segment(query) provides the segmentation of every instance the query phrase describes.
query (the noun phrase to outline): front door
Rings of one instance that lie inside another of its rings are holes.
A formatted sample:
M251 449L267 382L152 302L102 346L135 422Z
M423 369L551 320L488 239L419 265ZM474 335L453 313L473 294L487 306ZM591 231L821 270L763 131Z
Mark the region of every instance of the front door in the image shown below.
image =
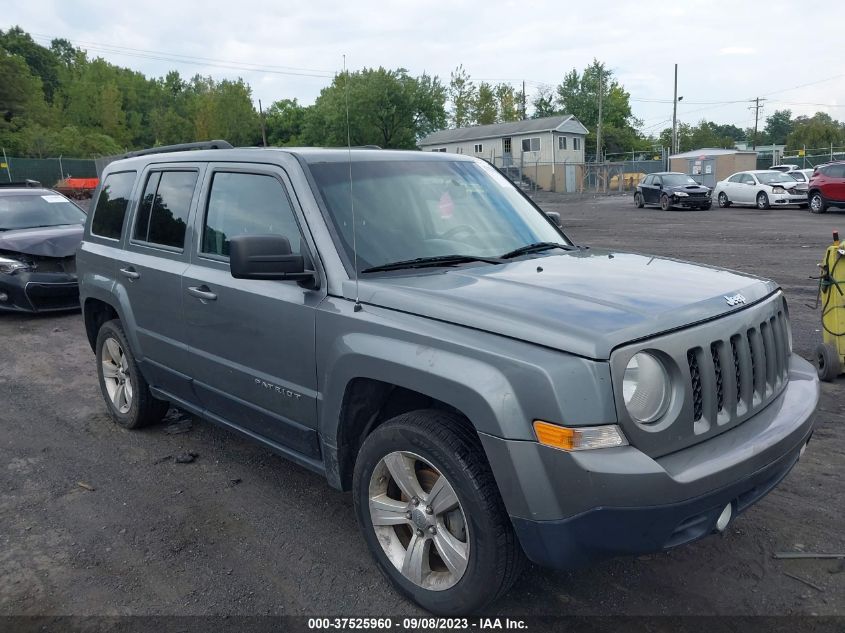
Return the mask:
M502 143L503 141L503 166L506 167L513 165L512 150L512 146L511 148L512 140L510 137L504 137Z
M292 281L241 280L231 277L228 260L230 237L239 234L279 234L287 237L294 252L302 252L308 262L309 252L300 229L304 224L291 199L287 177L280 168L269 166L210 165L204 187L205 208L199 210L195 226L196 242L190 265L182 277L186 345L192 357L192 376L195 390L205 410L215 418L312 458L320 458L316 427L315 308L326 293L308 289Z

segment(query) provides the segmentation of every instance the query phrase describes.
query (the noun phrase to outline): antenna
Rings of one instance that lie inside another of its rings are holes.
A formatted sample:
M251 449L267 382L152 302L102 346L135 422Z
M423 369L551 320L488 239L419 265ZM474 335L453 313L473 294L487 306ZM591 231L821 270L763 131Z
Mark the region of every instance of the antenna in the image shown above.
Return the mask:
M353 263L355 279L355 300L354 311L357 312L363 310L359 298L359 279L357 253L356 228L353 191L352 154L350 122L349 121L349 74L346 67L346 56L344 53L343 58L343 66L345 86L345 101L346 115L347 137L347 144L349 163L349 195L352 223L353 255Z

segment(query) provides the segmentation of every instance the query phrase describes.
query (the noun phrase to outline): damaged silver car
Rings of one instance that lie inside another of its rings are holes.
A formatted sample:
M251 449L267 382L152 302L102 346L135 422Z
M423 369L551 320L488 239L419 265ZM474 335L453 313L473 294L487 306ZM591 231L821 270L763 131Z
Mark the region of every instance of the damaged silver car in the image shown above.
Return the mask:
M39 312L74 309L79 308L79 295L75 259L76 251L81 241L86 214L82 209L65 197L51 190L26 183L5 183L0 189L0 311Z

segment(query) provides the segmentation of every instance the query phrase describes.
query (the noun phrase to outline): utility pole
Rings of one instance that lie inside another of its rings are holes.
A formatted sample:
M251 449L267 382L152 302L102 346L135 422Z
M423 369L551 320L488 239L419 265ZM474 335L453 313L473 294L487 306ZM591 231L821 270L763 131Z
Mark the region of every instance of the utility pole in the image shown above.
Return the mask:
M526 94L525 82L523 79L522 84L522 119L525 120L527 119Z
M602 113L603 91L603 72L601 66L599 70L598 118L596 141L596 163L599 163L601 156L601 146L602 124Z
M678 88L677 84L678 80L678 66L677 62L674 66L674 89L673 106L672 129L672 144L671 153L678 153L678 148L677 118Z
M749 106L748 110L749 109L755 109L755 120L754 129L753 144L752 149L756 150L758 131L759 112L762 107L761 101L765 101L765 98L758 97L753 100L756 105Z
M266 135L264 115L262 107L261 100L258 100L259 106L260 117L261 129L262 135L263 147L267 147L267 140Z

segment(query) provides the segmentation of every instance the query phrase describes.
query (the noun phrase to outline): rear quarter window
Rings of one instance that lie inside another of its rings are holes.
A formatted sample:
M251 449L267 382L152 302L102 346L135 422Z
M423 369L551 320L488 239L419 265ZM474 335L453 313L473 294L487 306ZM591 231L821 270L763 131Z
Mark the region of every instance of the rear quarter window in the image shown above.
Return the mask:
M112 239L120 239L124 220L130 197L131 192L136 176L136 171L110 173L105 179L93 213L91 228L91 234Z

